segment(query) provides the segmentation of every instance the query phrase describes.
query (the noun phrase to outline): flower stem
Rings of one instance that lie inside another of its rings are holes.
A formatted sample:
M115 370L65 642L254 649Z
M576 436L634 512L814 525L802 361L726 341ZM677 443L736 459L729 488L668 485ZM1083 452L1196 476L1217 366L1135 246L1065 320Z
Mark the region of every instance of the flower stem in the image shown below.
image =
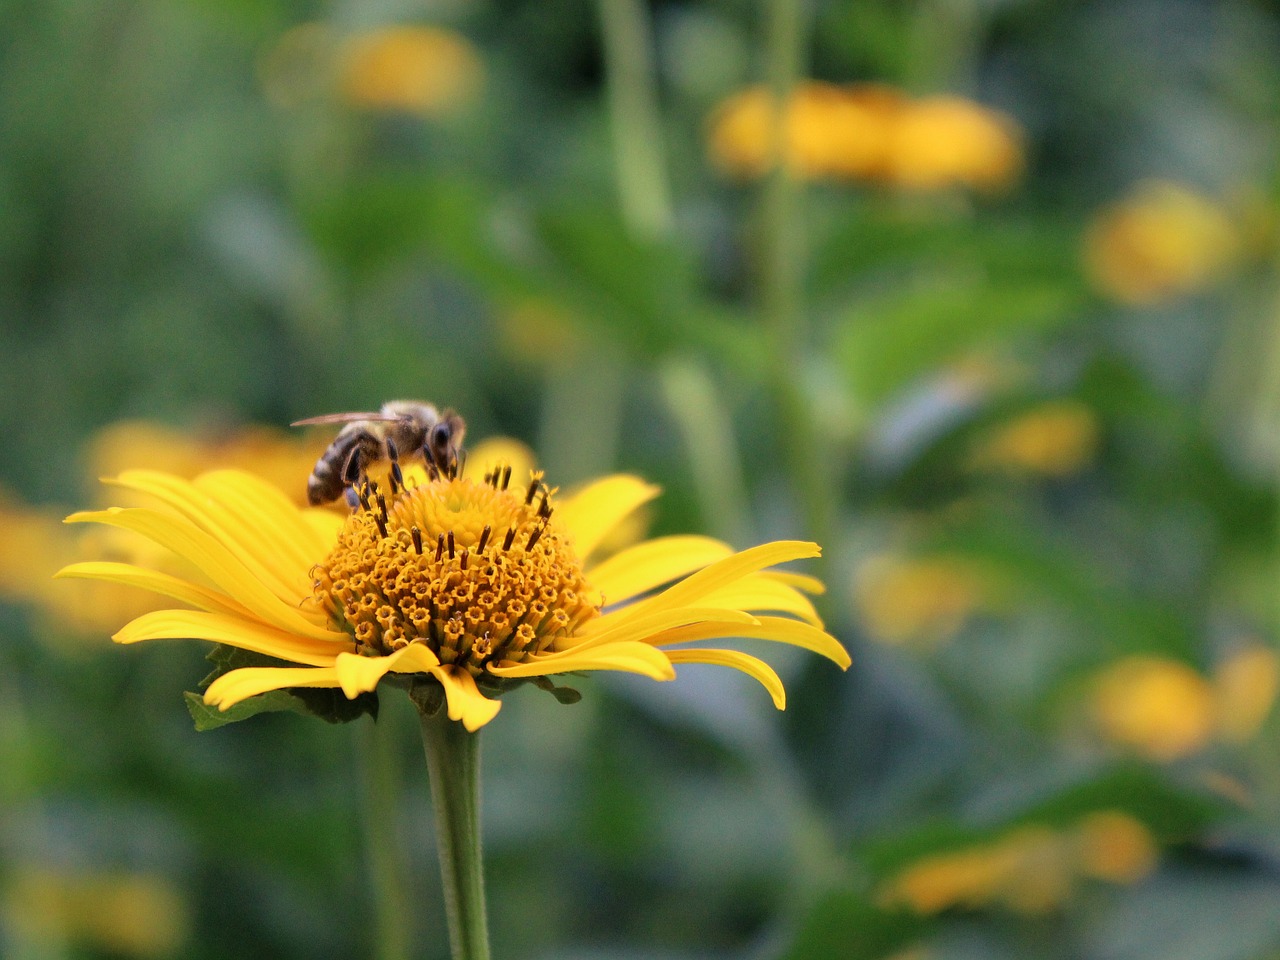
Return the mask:
M361 722L359 748L364 786L369 867L372 880L378 960L409 960L412 916L407 899L406 870L399 841L397 813L400 809L399 785L400 778L394 750L394 741L385 723Z
M479 735L467 732L461 723L450 721L443 711L431 716L423 711L420 718L435 815L437 840L453 960L490 960L481 849L479 801Z

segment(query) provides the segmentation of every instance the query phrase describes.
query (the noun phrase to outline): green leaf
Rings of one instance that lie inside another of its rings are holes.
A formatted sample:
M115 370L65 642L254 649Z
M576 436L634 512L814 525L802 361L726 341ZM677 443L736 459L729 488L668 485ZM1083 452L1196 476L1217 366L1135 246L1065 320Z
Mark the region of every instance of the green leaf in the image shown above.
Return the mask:
M831 891L819 900L804 919L793 943L782 955L783 960L828 960L834 956L845 960L880 960L908 947L921 937L928 928L927 921L906 912L888 911L877 908L863 894L851 889Z
M530 679L538 688L549 693L561 704L570 705L580 702L582 695L578 690L568 687L558 687L547 677L536 677Z
M1125 764L1099 771L1092 777L1071 785L1043 799L1029 803L1006 817L980 824L964 824L940 819L899 835L873 840L860 849L861 856L874 877L885 877L926 856L989 842L1022 825L1037 824L1063 829L1070 828L1091 812L1120 810L1141 821L1163 845L1182 843L1199 835L1231 812L1226 801L1172 783L1158 772L1142 766Z
M184 699L197 731L203 732L243 720L260 713L290 710L301 713L297 699L286 691L274 691L245 700L224 711L205 703L201 695L189 691L184 693Z
M377 720L378 700L376 692L364 693L350 700L337 688L307 688L299 687L272 691L250 698L224 710L207 705L199 693L185 692L184 698L197 730L202 732L243 720L260 713L286 711L317 717L329 723L347 723L367 714ZM234 670L249 667L278 667L291 665L277 659L220 643L205 657L216 666L199 684L202 690L219 677Z
M1065 286L1041 280L993 287L981 273L932 276L869 302L864 299L847 314L835 348L854 395L870 408L877 407L915 379L986 345L1007 344L1010 337L1046 331L1071 319L1077 303Z

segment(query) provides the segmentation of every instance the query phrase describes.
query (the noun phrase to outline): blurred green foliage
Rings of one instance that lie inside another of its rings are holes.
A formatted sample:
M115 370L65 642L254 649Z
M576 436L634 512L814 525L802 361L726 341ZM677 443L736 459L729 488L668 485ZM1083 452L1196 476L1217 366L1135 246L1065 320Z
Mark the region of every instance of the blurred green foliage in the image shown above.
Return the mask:
M855 657L849 674L780 652L790 707L779 717L747 680L689 667L673 685L591 677L573 707L522 691L485 732L485 824L495 957L1048 958L1239 960L1280 956L1280 776L1264 659L1234 688L1223 667L1240 648L1274 652L1279 624L1276 495L1280 466L1280 177L1280 10L1257 0L1073 3L1014 0L839 0L805 7L804 76L971 97L1017 120L1026 171L998 195L805 182L788 212L800 243L799 350L782 349L768 306L774 231L763 182L733 182L706 160L707 119L725 97L768 76L769 6L714 0L639 5L655 68L656 130L610 101L600 1L0 0L0 394L6 501L68 511L97 497L85 450L100 429L123 418L154 420L205 439L408 395L461 409L474 437L506 433L531 443L555 484L626 469L663 483L654 530L701 530L736 543L807 535L823 542L824 617ZM375 956L367 835L375 818L404 851L416 958L448 956L420 752L407 705L385 699L376 728L404 775L398 806L371 810L363 798L369 720L338 728L279 713L197 735L181 699L207 669L195 644L119 649L12 598L0 634L0 955L13 958ZM1119 811L1144 826L1159 851L1154 868L1126 882L1085 879L1038 911L977 895L928 910L885 902L887 884L931 856L986 848L1028 824L1064 832L1097 811ZM483 67L483 89L442 114L363 107L341 96L342 43L366 30L403 23L443 27L468 37ZM1194 239L1105 214L1149 178L1183 183L1220 206L1236 237L1199 282L1148 297L1162 256L1194 259ZM1176 757L1153 755L1170 720L1201 715L1154 684L1139 719L1114 719L1096 704L1095 677L1129 655L1189 666L1204 680L1204 722ZM114 933L90 878L148 876L187 906L173 937L135 941ZM638 137L658 149L658 170L626 172ZM1131 271L1129 289L1107 289L1089 258ZM1084 411L1083 420L1035 421L1053 403Z

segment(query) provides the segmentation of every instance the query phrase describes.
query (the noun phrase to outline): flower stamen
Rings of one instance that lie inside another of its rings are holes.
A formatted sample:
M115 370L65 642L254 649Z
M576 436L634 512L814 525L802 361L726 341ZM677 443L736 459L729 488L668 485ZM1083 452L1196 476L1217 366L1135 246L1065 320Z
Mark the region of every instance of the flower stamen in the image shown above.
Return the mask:
M379 494L371 481L360 486L362 498L377 507L350 515L335 548L313 578L316 597L352 635L361 654L384 656L411 643L425 643L444 663L462 667L478 678L489 664L513 665L552 647L572 624L585 622L600 614L597 596L586 581L576 554L550 521L554 491L534 476L524 502L507 490L510 468L491 470L482 484L468 479L440 479ZM500 550L487 551L497 522L507 527ZM435 554L424 553L424 539L435 532Z

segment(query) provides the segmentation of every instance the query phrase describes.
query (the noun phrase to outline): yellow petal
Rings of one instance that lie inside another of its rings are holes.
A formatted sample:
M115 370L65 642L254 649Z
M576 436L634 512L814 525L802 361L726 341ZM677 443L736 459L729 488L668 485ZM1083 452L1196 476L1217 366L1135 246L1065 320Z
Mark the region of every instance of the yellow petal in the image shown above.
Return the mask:
M501 706L500 702L486 697L480 692L473 677L466 669L450 666L438 666L431 669L444 688L449 719L462 722L467 731L474 732L487 723L496 715Z
M388 671L407 672L422 672L439 666L439 660L429 648L421 643L407 645L389 655L372 657L348 653L339 654L335 666L344 692L350 700L364 692L371 691Z
M490 665L487 670L496 676L518 678L591 670L613 670L643 674L657 680L669 680L675 677L666 653L643 643L626 641L608 644L585 651L572 650L549 656L543 656L517 664L498 666Z
M588 580L604 596L606 604L627 600L732 555L732 549L722 542L703 536L668 536L647 541L624 550L588 571Z
M339 654L335 664L338 684L349 699L374 689L387 672L412 673L424 672L434 675L444 688L449 718L463 723L469 731L474 731L492 719L501 707L500 703L481 694L469 672L464 669L441 664L433 651L422 643L412 643L386 656L366 657L348 653Z
M766 571L763 575L791 586L803 592L813 595L821 595L826 593L826 585L816 577L787 571Z
M729 609L749 611L772 611L792 614L816 626L822 627L822 622L811 601L797 590L762 573L748 575L715 590L700 599L699 604L710 606L722 606Z
M236 470L216 470L197 476L193 482L195 487L242 516L262 533L289 551L292 560L306 569L329 552L335 543L333 539L321 539L314 528L304 520L302 513L279 488L251 474Z
M197 528L212 536L239 560L257 580L263 583L280 599L290 602L307 593L306 571L320 556L297 558L297 542L277 542L265 531L249 521L234 507L229 508L215 497L181 478L155 471L134 470L123 473L109 483L153 496L172 508Z
M311 508L302 511L302 518L306 525L311 528L318 542L327 544L326 553L336 542L346 519L340 514L332 510L320 508Z
M307 619L297 607L283 601L260 582L230 550L212 536L186 520L152 510L137 508L111 508L105 511L76 513L67 518L66 522L97 522L137 532L193 563L219 587L259 618L279 628L317 639L346 640L345 634L325 628ZM299 594L293 602L299 603L305 598Z
M334 664L340 687L348 699L353 699L361 693L372 691L389 668L389 656L364 656L353 653L343 652L338 655Z
M245 608L227 596L207 588L167 574L123 563L99 561L71 564L55 573L54 578L77 578L107 581L148 590L211 612L217 612L240 617L251 617Z
M215 679L204 693L203 698L205 703L224 711L237 704L256 695L276 690L297 687L339 687L336 670L330 667L295 667L289 668L253 667L234 670Z
M677 627L705 621L713 622L730 635L739 628L759 623L755 617L746 612L713 607L676 607L644 611L637 615L622 616L632 611L624 610L595 619L577 638L570 638L563 649L544 655L549 657L596 648L603 644L624 641L649 642L653 635Z
M659 488L630 475L615 475L598 480L555 507L555 517L568 533L580 558L585 560L614 527L640 506L657 496Z
M785 709L785 692L782 682L776 673L769 665L755 657L735 651L707 649L687 649L666 652L672 663L704 663L732 667L758 680L768 691L777 709Z
M819 556L821 551L817 544L798 541L779 541L758 546L735 554L687 577L656 596L635 605L632 609L669 607L688 604L697 601L716 590L755 572L782 562Z
M812 651L833 661L844 670L852 664L849 654L837 640L820 629L805 623L781 617L760 617L756 625L730 625L726 627L716 623L696 623L667 630L650 638L650 642L656 645L664 645L718 638L738 638L767 640L786 643Z
M124 626L112 639L119 643L131 643L153 639L202 639L238 647L285 660L316 666L330 666L341 649L336 643L302 637L253 621L222 614L189 610L159 610L142 615ZM342 635L350 645L351 639Z

